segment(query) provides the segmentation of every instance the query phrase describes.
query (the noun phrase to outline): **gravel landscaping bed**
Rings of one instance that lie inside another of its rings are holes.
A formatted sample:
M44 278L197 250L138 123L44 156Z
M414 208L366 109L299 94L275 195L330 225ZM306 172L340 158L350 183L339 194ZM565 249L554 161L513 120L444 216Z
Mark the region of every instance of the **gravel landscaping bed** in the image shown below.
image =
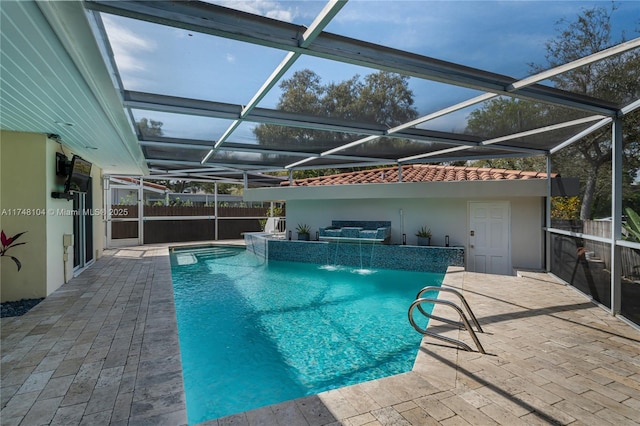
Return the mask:
M45 298L38 298L36 299L23 299L18 301L8 302L1 303L1 318L9 317L20 316L26 313L35 306Z

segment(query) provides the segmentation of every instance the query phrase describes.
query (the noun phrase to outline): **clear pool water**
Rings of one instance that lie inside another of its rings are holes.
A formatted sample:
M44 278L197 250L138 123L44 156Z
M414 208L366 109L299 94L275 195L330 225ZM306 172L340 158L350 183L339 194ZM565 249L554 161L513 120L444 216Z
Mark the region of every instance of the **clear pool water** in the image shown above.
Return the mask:
M320 392L411 370L422 336L412 328L407 319L407 309L418 291L426 285L440 285L444 275L435 273L358 269L335 266L275 261L266 262L241 248L214 247L210 248L176 251L171 255L172 269L189 425Z

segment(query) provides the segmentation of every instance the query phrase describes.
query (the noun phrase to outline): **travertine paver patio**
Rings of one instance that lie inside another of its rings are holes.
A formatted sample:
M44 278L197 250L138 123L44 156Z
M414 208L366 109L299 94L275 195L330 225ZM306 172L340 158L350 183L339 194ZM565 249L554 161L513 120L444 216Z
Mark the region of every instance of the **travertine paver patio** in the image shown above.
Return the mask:
M429 338L424 340L412 372L339 389L209 422L214 425L301 425L560 424L640 424L640 332L605 312L571 289L545 274L528 273L521 277L506 277L451 271L444 284L463 290L486 333L479 335L488 355L459 351ZM78 277L65 285L23 317L2 319L1 404L0 418L3 425L82 424L178 425L187 423L167 247L144 246L111 251ZM458 336L459 331L435 322L429 327L445 334ZM472 346L472 340L461 333L461 338ZM440 306L435 314L449 314Z

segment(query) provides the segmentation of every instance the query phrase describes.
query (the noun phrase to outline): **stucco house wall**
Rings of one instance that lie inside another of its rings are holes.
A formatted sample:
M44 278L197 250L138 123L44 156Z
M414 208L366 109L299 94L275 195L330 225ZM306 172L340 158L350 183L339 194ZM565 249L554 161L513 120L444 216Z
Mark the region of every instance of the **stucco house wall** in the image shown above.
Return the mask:
M23 264L20 272L10 258L3 256L0 274L0 297L2 302L31 298L47 297L73 275L73 247L66 249L68 259L65 264L64 257L63 234L73 234L73 215L59 213L63 211L72 211L73 201L51 198L51 191L61 191L60 180L55 173L55 153L61 149L58 142L47 138L46 134L2 131L0 135L0 207L1 217L0 226L8 237L26 231L18 241L27 243L10 249L7 254L15 256ZM104 224L100 217L93 217L93 240L96 259L102 255ZM94 165L92 169L94 209L102 209L101 169Z
M447 234L451 246L464 246L467 252L469 241L469 203L475 201L489 202L506 200L510 205L510 234L511 264L513 269L544 269L544 242L543 238L544 204L547 188L547 181L538 179L527 181L435 182L378 184L340 185L331 186L268 188L246 190L244 196L246 201L285 200L287 204L287 231L291 230L294 239L296 226L300 223L308 224L312 229L311 238L319 228L329 226L332 220L383 220L392 222L391 244L402 244L404 232L407 244L414 246L417 242L416 232L423 226L432 229L432 245L444 245Z
M27 243L10 249L8 253L0 259L1 265L0 281L1 301L18 300L22 298L36 298L46 296L47 268L46 254L47 250L47 215L27 215L26 211L46 210L47 169L46 164L46 135L8 132L3 131L0 135L1 164L0 189L2 224L2 229L8 238L20 232L27 232L17 241ZM15 256L22 263L22 269L18 271L16 265L7 255Z

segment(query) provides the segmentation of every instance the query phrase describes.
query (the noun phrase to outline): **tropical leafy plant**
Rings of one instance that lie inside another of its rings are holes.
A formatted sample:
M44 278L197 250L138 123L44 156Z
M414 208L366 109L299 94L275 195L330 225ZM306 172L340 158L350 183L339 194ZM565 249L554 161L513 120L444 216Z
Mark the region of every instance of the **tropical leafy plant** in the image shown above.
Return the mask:
M431 238L432 234L430 228L428 230L427 228L423 226L416 234L416 236L421 237L427 238Z
M26 242L16 243L14 242L27 231L23 232L17 234L12 237L7 237L4 231L1 231L0 236L0 240L2 247L0 250L0 256L5 256L9 249L17 246L26 244ZM6 255L14 261L17 266L19 272L22 266L21 263L15 256Z
M625 211L627 218L627 223L623 224L624 229L627 231L627 235L624 239L631 241L640 242L640 215L630 208L628 206Z
M299 234L310 234L311 229L310 228L307 224L298 224L296 229Z

